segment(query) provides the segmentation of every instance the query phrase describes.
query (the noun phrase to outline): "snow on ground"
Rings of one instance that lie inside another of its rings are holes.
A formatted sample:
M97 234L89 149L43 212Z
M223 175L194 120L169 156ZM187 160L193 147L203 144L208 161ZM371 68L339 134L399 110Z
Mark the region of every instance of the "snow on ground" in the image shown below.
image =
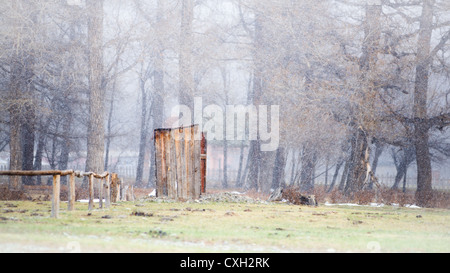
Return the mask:
M361 205L353 203L342 203L334 204L327 202L323 205L328 206L346 206L365 207L383 207L386 205L381 203L380 204L376 203L371 203L368 205ZM407 204L407 205L403 206L407 208L420 209L421 207L414 205ZM392 206L397 207L400 205L398 204L394 203L390 205Z
M77 200L77 202L84 203L89 203L89 200L81 199L82 200ZM92 200L95 202L93 203L99 203L99 201L101 200L97 199ZM106 201L107 200L103 199L103 202L106 203Z

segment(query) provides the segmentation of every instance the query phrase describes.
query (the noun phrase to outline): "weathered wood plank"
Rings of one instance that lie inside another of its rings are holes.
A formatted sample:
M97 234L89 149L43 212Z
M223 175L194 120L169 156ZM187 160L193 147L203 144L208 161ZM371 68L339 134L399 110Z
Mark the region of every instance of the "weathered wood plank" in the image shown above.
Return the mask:
M179 143L180 147L180 163L178 167L180 174L181 180L180 178L179 183L181 186L181 199L186 200L188 199L188 195L187 184L188 184L186 172L186 161L185 156L186 152L185 135L185 130L180 128L179 133L180 139Z
M161 151L162 159L161 157L162 167L162 190L163 196L167 196L168 194L167 172L168 168L167 156L166 152L167 148L167 143L166 139L167 131L164 131L160 133L162 133L161 140Z
M154 135L155 147L155 159L156 171L155 169L156 177L156 196L159 197L163 196L162 179L162 159L161 138L161 132L159 131L155 131Z
M181 162L180 137L180 131L178 130L173 130L172 135L173 133L172 139L173 139L175 151L174 150L175 158L176 178L177 196L179 199L183 199L182 186L183 182L182 181L182 173Z
M171 148L170 141L171 135L170 137L170 132L166 132L164 135L165 153L166 173L166 174L167 196L172 199L177 197L173 195L173 184L171 180L172 179L171 166L171 162L170 164L171 158Z
M193 140L194 149L193 150L193 164L194 164L193 168L194 175L193 173L194 185L194 199L196 199L200 198L201 192L201 141L198 137L194 137ZM192 129L193 132L192 137L197 136L200 127L196 126Z
M173 135L173 131L168 133L168 159L169 163L168 170L168 183L170 186L169 198L179 199L178 198L178 194L177 175L176 152L175 145L175 141Z
M190 192L189 197L193 199L197 199L195 191L196 186L195 173L195 137L194 130L194 126L190 128L190 142L189 140L190 152L189 158L190 164L189 172L191 182L189 190Z
M202 133L201 148L201 193L206 193L206 179L207 161L207 147L206 134L204 133Z
M192 151L190 143L191 130L187 127L184 131L184 135L185 139L184 138L185 146L185 152L184 156L185 172L186 178L185 182L187 194L187 198L190 198L192 195L192 182L193 184L192 177L192 170L191 151Z

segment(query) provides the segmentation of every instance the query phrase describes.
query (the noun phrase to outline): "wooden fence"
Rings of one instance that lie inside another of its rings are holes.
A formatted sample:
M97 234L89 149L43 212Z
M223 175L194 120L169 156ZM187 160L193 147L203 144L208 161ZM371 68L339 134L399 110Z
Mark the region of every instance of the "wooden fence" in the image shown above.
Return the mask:
M198 199L202 193L206 191L206 142L205 135L201 133L201 140L197 134L200 134L198 124L193 126L170 129L159 129L154 131L156 174L156 192L158 197L163 196L167 196L172 199L180 199L184 200L191 199Z
M93 172L83 172L70 170L62 171L56 170L54 171L0 171L0 176L53 176L52 206L51 211L51 218L59 218L60 202L60 195L61 191L60 186L60 180L62 176L69 176L68 208L69 212L75 210L75 191L76 187L75 182L76 177L80 178L85 177L89 177L89 196L88 209L91 210L94 208L94 179L101 180L98 186L99 198L99 204L100 208L103 208L103 198L105 198L105 207L110 208L111 199L115 202L117 202L121 183L117 175L117 174L105 172L102 174L97 174Z

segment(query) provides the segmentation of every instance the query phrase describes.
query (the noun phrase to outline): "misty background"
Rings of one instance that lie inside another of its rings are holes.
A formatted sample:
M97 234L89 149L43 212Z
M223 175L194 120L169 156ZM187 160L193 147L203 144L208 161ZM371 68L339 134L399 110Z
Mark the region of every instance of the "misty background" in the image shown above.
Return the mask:
M208 143L207 187L249 189L261 192L296 184L306 193L321 184L328 191L337 190L350 194L382 185L401 190L414 190L419 204L427 204L434 190L448 190L450 186L450 133L450 2L443 0L298 0L257 1L253 0L137 0L129 1L107 0L0 0L0 170L73 169L100 172L105 171L116 172L139 187L154 187L153 129L171 126L174 117L169 116L173 106L180 104L193 108L193 97L202 97L204 105L280 105L280 146L276 152L261 152L261 141L212 141ZM48 183L38 178L12 178L4 182L12 188Z

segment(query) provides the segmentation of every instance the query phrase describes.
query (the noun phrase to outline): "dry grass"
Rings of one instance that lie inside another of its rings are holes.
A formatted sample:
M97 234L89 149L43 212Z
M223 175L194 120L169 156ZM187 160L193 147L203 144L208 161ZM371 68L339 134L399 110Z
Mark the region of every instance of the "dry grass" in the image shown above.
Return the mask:
M80 252L329 252L372 252L374 243L380 252L449 252L449 237L448 232L449 215L448 210L399 208L390 206L379 207L331 206L308 207L291 205L284 203L267 203L263 202L254 204L218 202L205 203L187 202L156 202L140 200L136 202L120 202L107 209L95 209L89 212L85 203L76 203L76 211L68 212L63 204L59 219L49 218L51 202L9 201L0 203L0 252L71 252L75 244Z

